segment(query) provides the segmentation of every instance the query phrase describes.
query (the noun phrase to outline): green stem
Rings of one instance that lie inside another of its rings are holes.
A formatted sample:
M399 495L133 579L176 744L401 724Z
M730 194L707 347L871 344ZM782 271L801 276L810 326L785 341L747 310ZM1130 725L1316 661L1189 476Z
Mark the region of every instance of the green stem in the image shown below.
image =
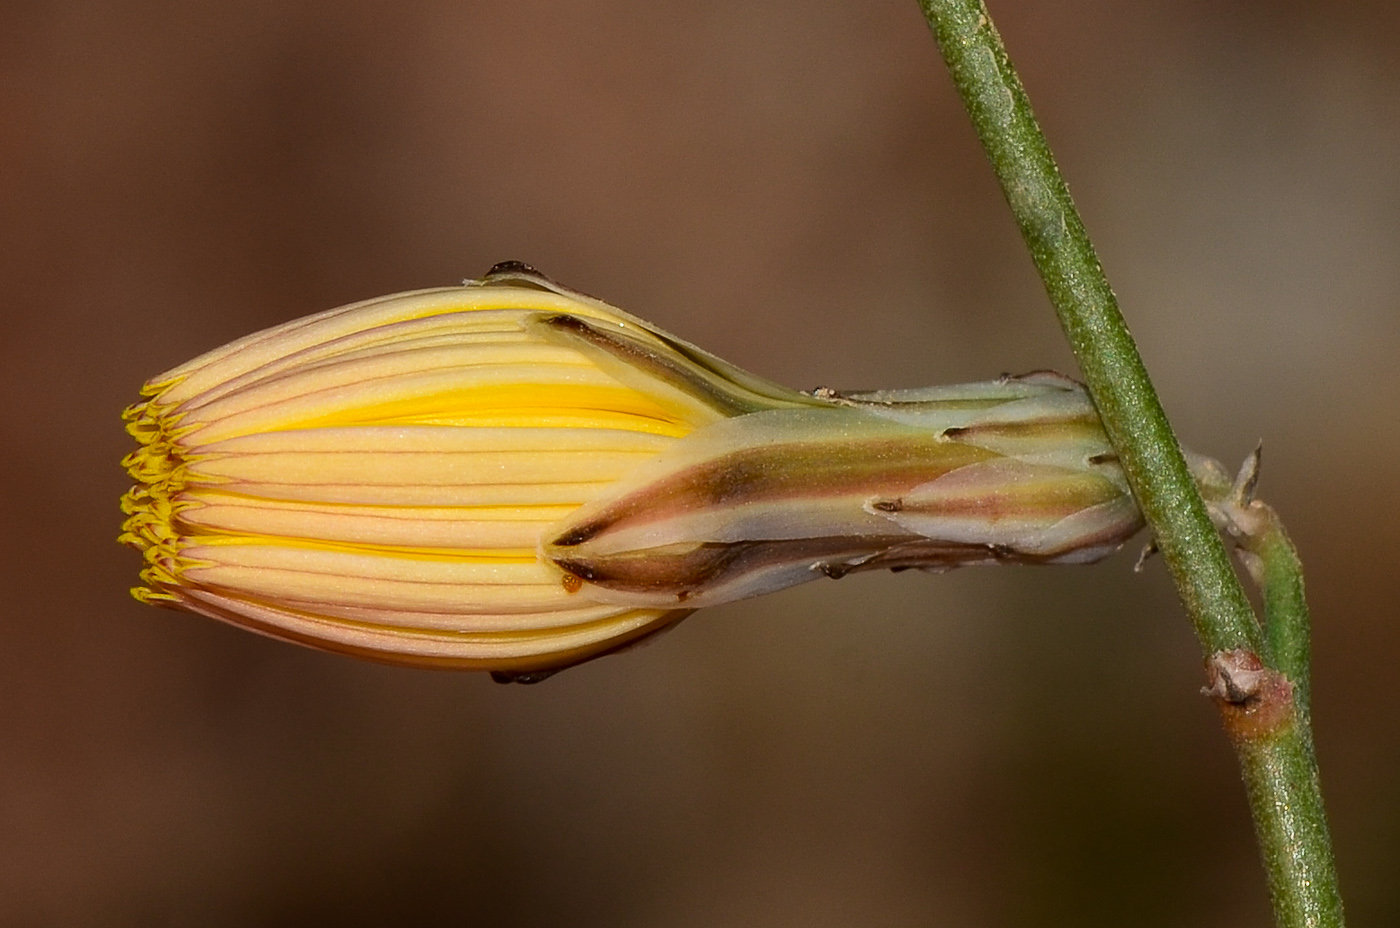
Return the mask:
M1242 545L1259 560L1254 572L1262 595L1266 634L1276 661L1275 666L1293 682L1299 710L1306 720L1310 713L1310 616L1304 592L1302 566L1295 547L1274 511L1261 503L1254 503L1262 523Z
M1299 715L1273 735L1235 741L1278 925L1287 927L1340 928L1345 924L1307 716Z
M1234 574L1225 549L1209 517L1089 239L1002 44L982 3L977 0L921 0L947 63L1080 364L1084 376L1160 550L1180 590L1204 648L1209 652L1245 648L1259 653L1264 645L1249 603Z
M1283 667L1297 672L1296 621L1280 633L1270 615L1270 635L1263 634L1203 502L1079 216L982 0L920 0L921 6L1030 251L1132 487L1208 658L1239 651L1258 656L1266 667L1277 667L1275 648L1287 652ZM1332 928L1344 924L1308 727L1305 669L1298 689L1290 683L1276 691L1288 694L1283 712L1268 725L1230 726L1229 712L1249 714L1259 710L1257 693L1245 693L1241 703L1221 702L1244 775L1279 925L1289 928ZM1287 598L1290 585L1301 598L1301 583L1277 579L1268 585ZM1306 668L1306 618L1301 653ZM1272 560L1277 568L1287 560L1280 554Z

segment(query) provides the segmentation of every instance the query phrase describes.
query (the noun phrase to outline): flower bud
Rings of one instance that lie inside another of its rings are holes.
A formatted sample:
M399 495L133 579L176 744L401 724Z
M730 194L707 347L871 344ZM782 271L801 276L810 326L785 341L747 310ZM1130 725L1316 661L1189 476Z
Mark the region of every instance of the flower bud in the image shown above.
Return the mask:
M512 262L465 286L401 294L347 306L251 335L154 378L124 417L141 446L122 461L137 484L123 497L124 541L145 554L138 600L185 609L298 643L396 663L484 669L522 680L616 649L676 621L695 608L863 569L943 569L966 564L1084 562L1112 552L1142 524L1084 388L1049 373L955 387L859 394L798 393L756 377L598 301L563 288Z

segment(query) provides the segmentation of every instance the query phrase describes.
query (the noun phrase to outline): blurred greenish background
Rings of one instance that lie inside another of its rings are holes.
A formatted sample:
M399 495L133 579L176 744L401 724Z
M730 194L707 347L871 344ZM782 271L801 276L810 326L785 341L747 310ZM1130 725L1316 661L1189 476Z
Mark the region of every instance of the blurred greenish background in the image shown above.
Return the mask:
M126 439L117 417L146 377L248 331L356 299L475 276L499 259L520 258L765 375L799 387L903 387L1074 365L913 0L657 4L640 0L10 2L0 5L0 399L4 415L0 531L0 924L22 926L505 924L524 926L1230 926L1267 924L1267 903L1234 762L1201 686L1200 655L1159 563L1135 577L1132 549L1097 567L860 576L704 612L640 651L580 667L536 687L495 686L485 676L407 671L315 653L130 600L139 557L115 544ZM1316 622L1316 727L1344 889L1354 925L1400 924L1400 692L1396 688L1400 429L1400 8L1388 2L994 1L993 7L1178 430L1191 447L1234 463L1265 439L1264 495L1282 511L1305 557Z

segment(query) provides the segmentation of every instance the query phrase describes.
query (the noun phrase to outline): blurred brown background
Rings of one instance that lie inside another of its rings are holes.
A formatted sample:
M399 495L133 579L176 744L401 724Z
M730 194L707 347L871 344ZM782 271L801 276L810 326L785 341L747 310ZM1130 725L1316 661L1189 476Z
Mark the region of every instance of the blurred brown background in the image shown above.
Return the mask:
M859 576L702 613L646 649L576 669L537 687L499 687L483 676L397 670L303 650L130 600L139 557L115 544L127 440L116 417L145 377L247 331L363 297L456 281L518 257L757 371L799 387L909 387L1073 363L912 0L655 4L648 0L7 2L0 9L0 356L3 643L0 647L0 925L507 924L526 926L1229 926L1267 924L1267 905L1234 763L1201 686L1200 656L1160 564L1135 577L1131 550L1098 567ZM1395 688L1400 367L1400 12L1389 2L1002 1L992 3L1177 427L1189 445L1234 463L1265 438L1264 494L1283 511L1304 554L1315 611L1317 736L1352 923L1400 924L1400 692Z

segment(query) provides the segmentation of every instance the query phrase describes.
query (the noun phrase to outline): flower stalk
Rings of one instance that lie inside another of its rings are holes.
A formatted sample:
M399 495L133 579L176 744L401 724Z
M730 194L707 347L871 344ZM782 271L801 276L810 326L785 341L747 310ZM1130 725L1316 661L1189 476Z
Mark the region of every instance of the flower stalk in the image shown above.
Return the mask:
M1278 924L1287 928L1335 928L1344 922L1309 726L1307 614L1302 598L1301 566L1272 510L1256 509L1234 525L1240 545L1256 566L1266 606L1263 625L1256 619L1211 520L1222 511L1208 509L1194 482L1090 241L983 0L919 0L924 13L1080 365L1109 436L1206 653L1212 687L1241 764Z

